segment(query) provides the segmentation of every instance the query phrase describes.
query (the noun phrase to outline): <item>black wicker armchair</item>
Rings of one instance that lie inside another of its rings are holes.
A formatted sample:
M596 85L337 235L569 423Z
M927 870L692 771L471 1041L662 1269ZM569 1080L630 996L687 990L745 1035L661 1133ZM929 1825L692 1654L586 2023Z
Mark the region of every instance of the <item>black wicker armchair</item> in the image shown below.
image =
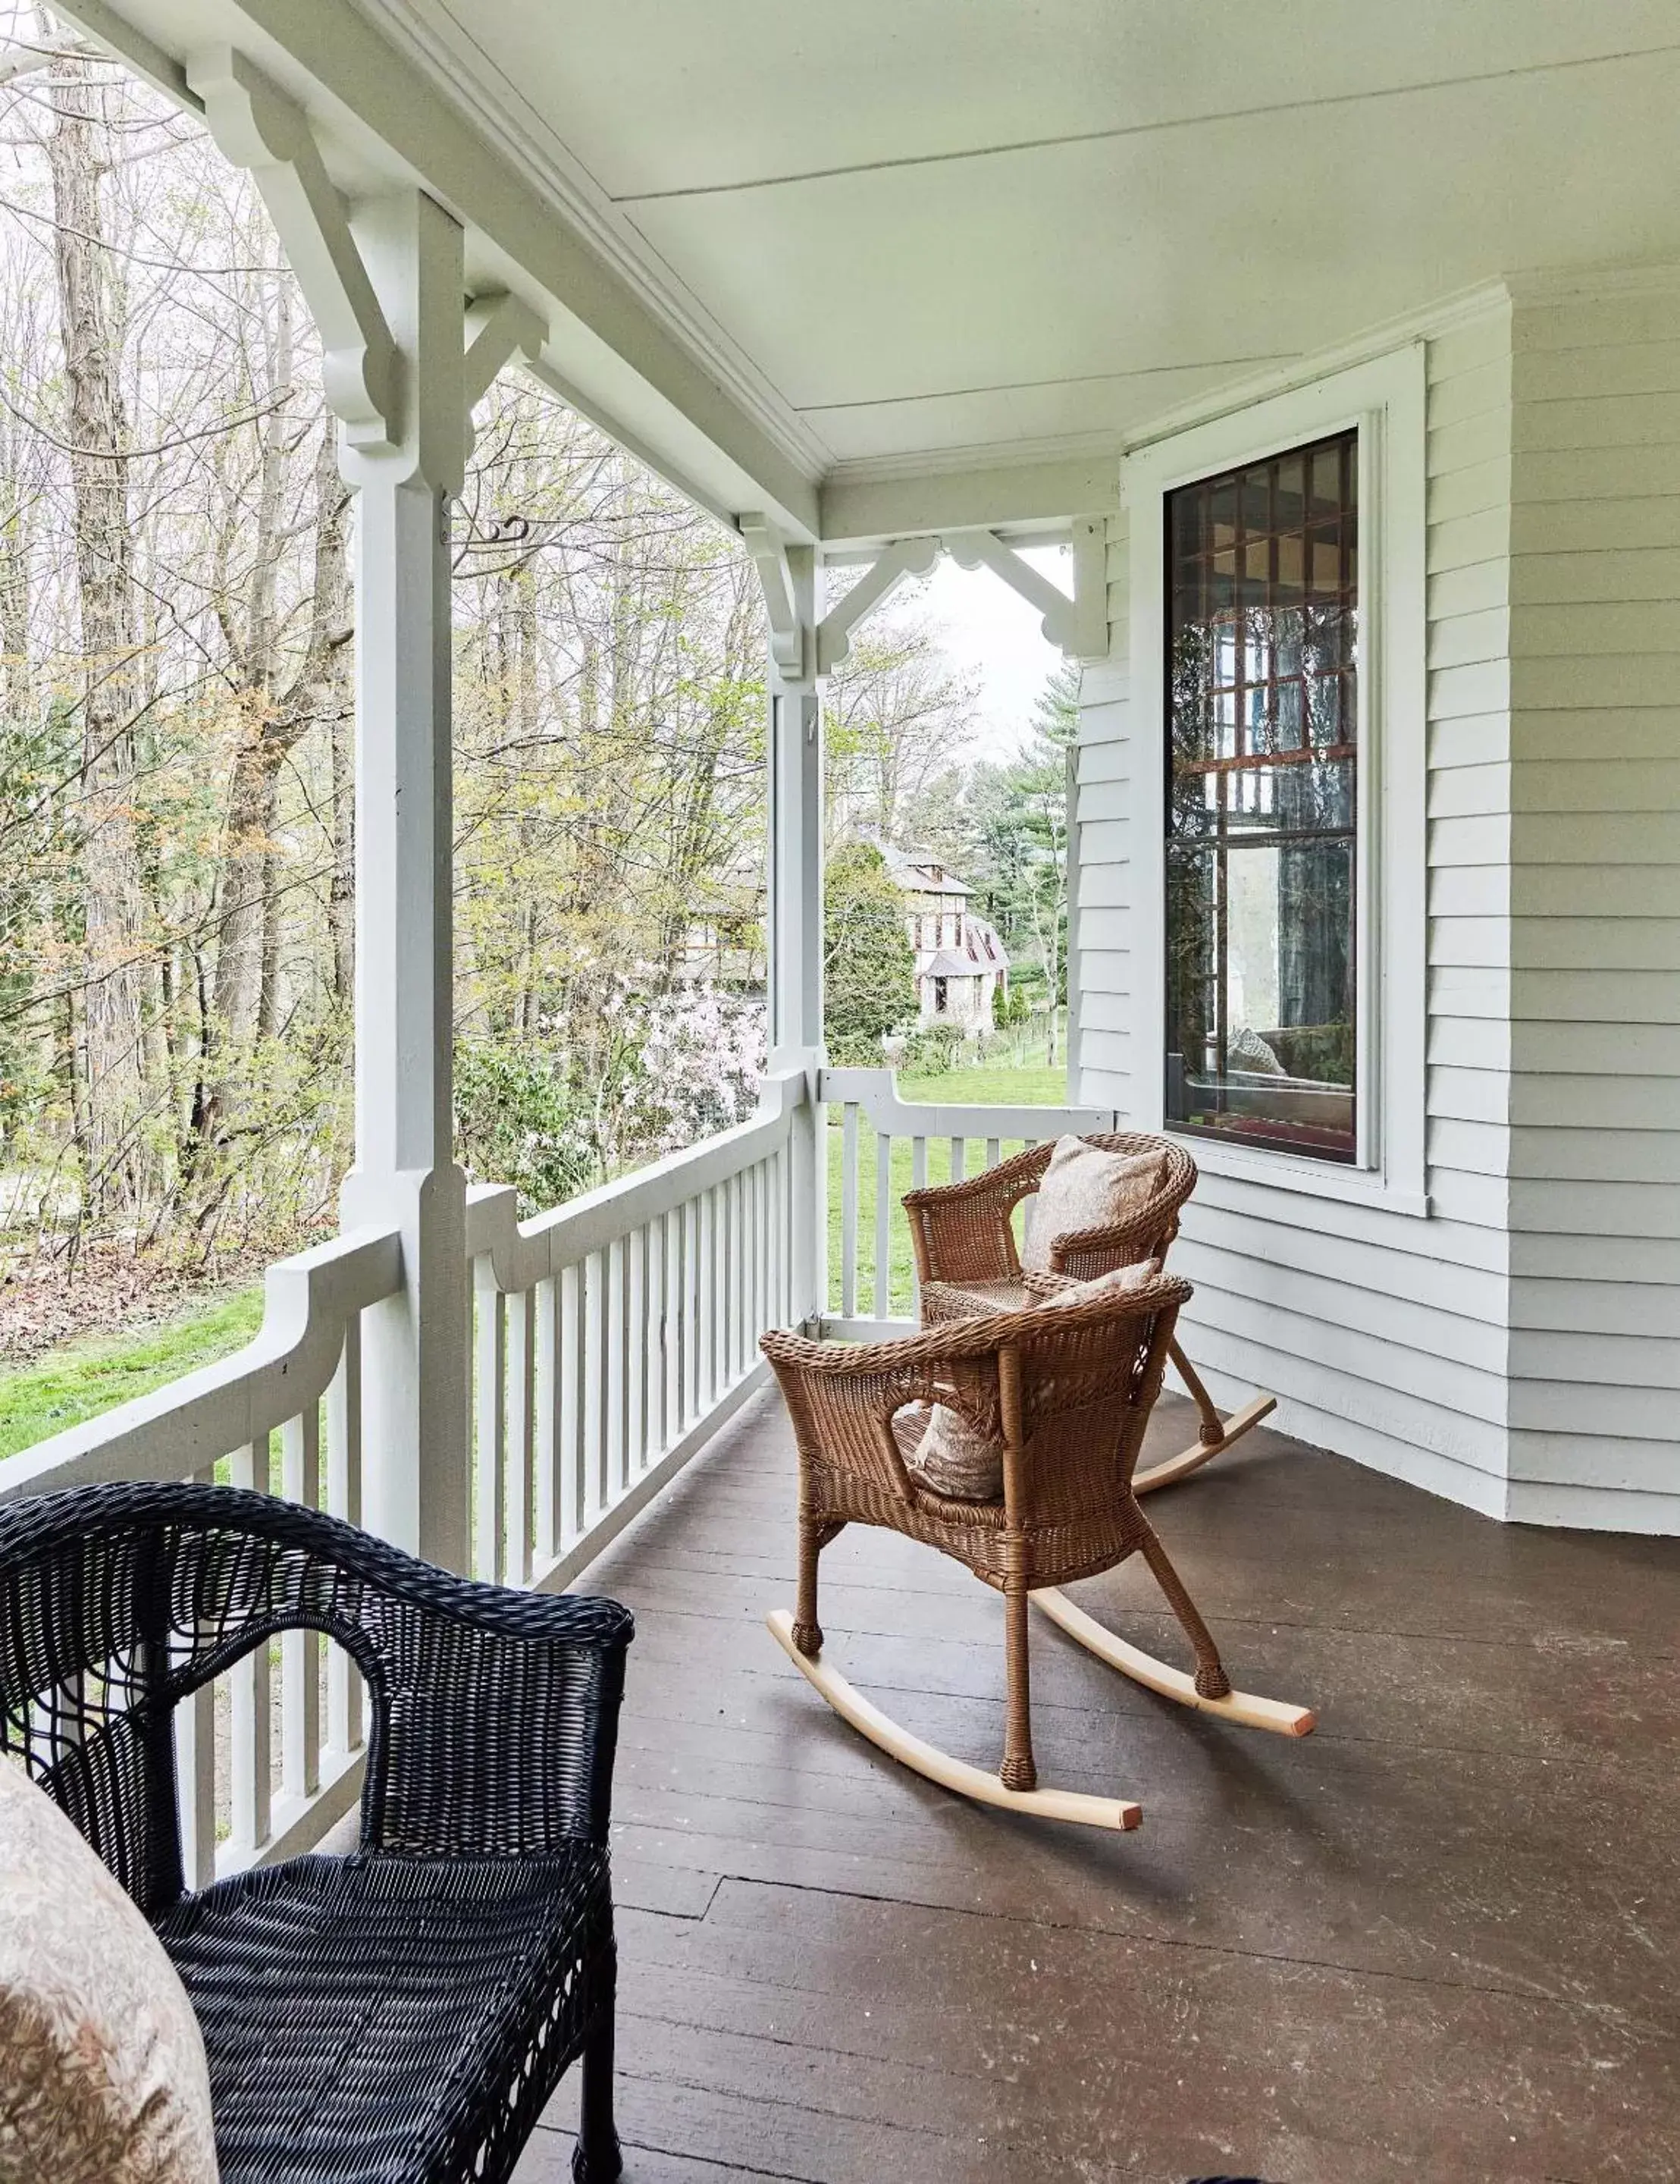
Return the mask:
M222 2184L497 2184L506 2178L562 2072L582 2058L582 2121L573 2172L592 2184L620 2174L611 2107L615 1957L607 1844L611 1773L631 1615L612 1601L510 1591L454 1579L334 1519L264 1496L196 1485L125 1485L69 1491L0 1507L0 1753L19 1760L70 1816L152 1921L190 1992L207 2044ZM367 1683L370 1717L359 1851L348 1857L303 1856L188 1893L183 1881L172 1733L175 1704L279 1630L323 1631L351 1654Z

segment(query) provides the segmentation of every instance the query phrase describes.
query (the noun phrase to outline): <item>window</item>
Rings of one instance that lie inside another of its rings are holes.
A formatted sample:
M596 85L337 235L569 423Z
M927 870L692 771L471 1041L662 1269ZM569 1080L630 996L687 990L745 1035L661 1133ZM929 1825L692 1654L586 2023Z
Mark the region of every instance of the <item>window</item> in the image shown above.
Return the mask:
M1170 1128L1349 1164L1357 1158L1359 433L1356 428L1171 490L1163 496L1166 584L1163 696L1165 721L1165 1121Z
M948 982L945 977L937 977L933 980L935 1011L939 1014L947 1013L948 1006Z

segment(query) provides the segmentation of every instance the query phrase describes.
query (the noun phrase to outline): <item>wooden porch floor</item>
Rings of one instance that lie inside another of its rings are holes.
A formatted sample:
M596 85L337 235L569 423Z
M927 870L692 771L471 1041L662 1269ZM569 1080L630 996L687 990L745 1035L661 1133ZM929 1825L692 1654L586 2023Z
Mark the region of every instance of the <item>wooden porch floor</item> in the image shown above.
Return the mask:
M1217 2170L1302 2184L1680 2177L1680 1543L1513 1530L1264 1431L1202 1479L1154 1499L1151 1510L1244 1687L1316 1705L1319 1733L1294 1743L1188 1715L1104 1671L1041 1620L1032 1658L1041 1779L1141 1797L1142 1830L1104 1836L973 1808L898 1768L840 1724L776 1648L762 1614L793 1600L793 1471L790 1437L775 1396L760 1396L587 1579L637 1613L615 1800L621 1970L618 2100L628 2184L709 2184L739 2176L857 2184L1184 2179ZM1002 1724L1001 1603L931 1551L854 1528L826 1553L822 1611L831 1658L904 1724L976 1760L993 1764ZM1145 1574L1131 1568L1077 1590L1087 1605L1160 1651L1174 1644ZM520 2184L568 2178L574 2089L567 2084L518 2171ZM1177 1405L1155 1425L1161 1453L1188 1437Z

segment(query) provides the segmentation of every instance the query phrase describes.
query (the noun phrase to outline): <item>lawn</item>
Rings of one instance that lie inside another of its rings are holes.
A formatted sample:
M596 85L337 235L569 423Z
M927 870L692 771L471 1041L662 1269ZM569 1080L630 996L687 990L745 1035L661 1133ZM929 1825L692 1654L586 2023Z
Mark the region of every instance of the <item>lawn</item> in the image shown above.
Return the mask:
M0 1459L237 1350L258 1331L263 1316L263 1290L254 1284L174 1320L123 1335L89 1338L64 1346L0 1378Z
M899 1078L900 1097L921 1104L1061 1106L1068 1098L1065 1070L1042 1066L982 1067ZM909 1317L913 1308L913 1261L909 1229L898 1202L915 1185L913 1147L910 1141L895 1139L892 1146L889 1188L892 1206L889 1245L890 1316ZM876 1316L875 1224L879 1142L860 1117L859 1136L857 1282L854 1317ZM828 1135L828 1217L829 1309L837 1315L843 1312L843 1130L840 1108L830 1106ZM927 1140L926 1182L937 1184L950 1180L950 1140L939 1137ZM970 1144L965 1156L966 1173L976 1173L985 1150L982 1140ZM1021 1139L1008 1139L1000 1147L1004 1155L1020 1149Z

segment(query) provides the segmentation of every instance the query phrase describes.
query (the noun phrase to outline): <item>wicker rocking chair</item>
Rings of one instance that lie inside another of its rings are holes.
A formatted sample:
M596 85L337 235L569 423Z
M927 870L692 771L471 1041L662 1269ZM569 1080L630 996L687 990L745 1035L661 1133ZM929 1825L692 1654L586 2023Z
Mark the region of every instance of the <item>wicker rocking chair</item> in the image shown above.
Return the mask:
M1067 1634L1113 1668L1182 1703L1251 1726L1300 1736L1314 1726L1310 1712L1232 1691L1215 1643L1133 1493L1132 1473L1188 1284L1164 1276L1135 1290L963 1318L904 1339L868 1347L820 1344L781 1331L761 1338L787 1403L799 1455L799 1558L797 1611L773 1611L768 1626L796 1664L843 1719L895 1758L942 1785L987 1804L1114 1830L1135 1827L1142 1814L1137 1802L1037 1786L1031 1733L1027 1602L1035 1596ZM821 1549L852 1521L893 1529L949 1555L1004 1596L1007 1700L1004 1760L996 1776L945 1753L893 1723L821 1658L817 1566ZM1118 1639L1054 1588L1112 1568L1135 1552L1143 1555L1191 1642L1194 1674L1175 1669ZM991 1501L960 1499L932 1490L910 1463L937 1401L1002 1447L1002 1496Z
M1124 1223L1054 1237L1049 1242L1050 1274L1023 1274L1010 1224L1014 1207L1036 1193L1054 1150L1053 1142L1030 1148L971 1179L913 1191L904 1197L921 1290L922 1324L1021 1307L1065 1284L1152 1257L1163 1258L1178 1231L1180 1210L1195 1187L1198 1170L1188 1152L1171 1138L1142 1134L1090 1135L1083 1141L1103 1150L1126 1155L1156 1154L1165 1162L1165 1179L1149 1202ZM1222 1416L1174 1337L1167 1354L1199 1412L1199 1440L1180 1452L1137 1474L1132 1490L1140 1496L1182 1479L1227 1450L1276 1407L1276 1397L1261 1393L1227 1418Z

